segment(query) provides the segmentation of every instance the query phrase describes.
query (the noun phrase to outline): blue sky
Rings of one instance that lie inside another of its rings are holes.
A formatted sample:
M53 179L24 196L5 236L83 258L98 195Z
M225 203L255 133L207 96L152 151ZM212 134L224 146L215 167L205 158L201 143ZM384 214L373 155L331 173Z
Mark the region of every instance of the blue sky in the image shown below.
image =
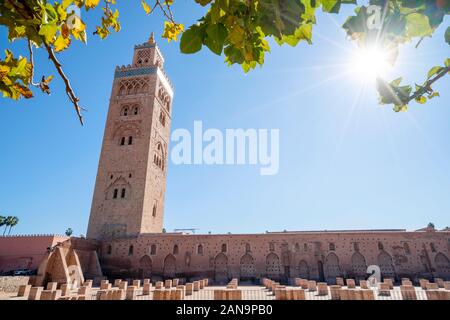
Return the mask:
M280 132L280 170L276 176L261 176L256 166L190 166L169 164L164 225L168 231L178 228L199 228L199 233L251 233L280 230L302 230L396 228L417 229L432 221L440 229L450 224L450 159L449 136L450 103L449 76L443 79L434 87L442 94L425 105L412 104L408 113L394 113L390 106L379 106L374 86L368 85L363 91L362 78L341 67L351 59L354 48L339 26L350 13L350 8L333 17L319 14L312 47L303 43L294 48L273 44L264 66L245 75L238 67L227 67L219 57L204 49L196 55L181 55L177 44L161 39L162 21L159 17L147 17L139 6L121 2L122 31L103 41L91 35L87 46L76 42L68 52L59 55L83 106L89 110L85 115L86 125L81 127L64 93L62 83L57 77L52 83L52 96L36 93L36 98L16 102L0 97L0 118L2 137L0 141L0 214L19 216L20 222L12 233L63 233L67 227L72 227L76 235L86 233L88 218L115 65L130 64L134 45L145 41L153 30L158 35L157 40L166 60L165 68L175 87L172 128L193 129L194 120L202 120L204 128L278 128ZM418 50L409 45L402 48L401 61L392 72L392 79L401 74L411 83L422 81L429 68L444 61L450 51L443 41L443 33L449 22L448 18L432 38L424 40ZM180 1L174 11L180 21L190 26L203 12L189 1ZM37 75L56 74L42 49L36 53ZM98 15L83 13L91 32ZM27 53L23 42L13 44L14 54ZM0 29L1 49L6 46L6 30Z

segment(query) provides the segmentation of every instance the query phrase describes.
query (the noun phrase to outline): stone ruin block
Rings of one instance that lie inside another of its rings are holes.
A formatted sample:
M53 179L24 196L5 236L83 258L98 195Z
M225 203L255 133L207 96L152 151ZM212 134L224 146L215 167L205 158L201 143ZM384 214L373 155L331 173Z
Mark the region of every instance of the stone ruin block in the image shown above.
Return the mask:
M276 288L274 292L276 301L277 300L287 300L287 293L285 288Z
M198 291L200 290L200 286L199 281L194 281L193 284L193 289L194 291Z
M295 278L294 281L294 285L297 286L301 286L301 280L303 279L299 278Z
M242 300L242 292L241 290L233 289L231 290L225 290L226 294L226 300Z
M185 291L186 296L194 294L193 293L193 283L187 283L185 287L186 289L186 293Z
M204 285L206 288L209 284L209 280L207 277L205 280L204 278L205 283Z
M126 281L121 281L119 284L119 289L124 290L126 293L126 291L128 287L128 282Z
M151 283L144 283L143 286L143 295L149 295L151 290Z
M140 289L141 287L141 280L133 280L133 287L137 288L135 289Z
M28 300L40 300L41 295L44 288L45 287L32 287L30 290L29 297L28 295Z
M23 298L28 299L30 292L32 286L30 285L20 285L19 288L17 296L20 297L25 297Z
M356 288L355 280L353 279L346 279L347 288L352 289Z
M306 299L306 295L304 290L302 289L294 288L296 289L292 289L292 294L291 292L292 300L304 300Z
M421 288L424 290L426 290L427 284L430 282L426 279L419 279L419 283Z
M69 284L62 284L60 290L61 288L61 294L62 296L66 296L70 295L70 289L71 285Z
M85 282L84 280L83 286L86 286L92 288L93 282L93 280L86 280Z
M444 285L445 290L450 290L450 281L446 281L445 280Z
M83 286L78 289L78 294L81 295L89 295L91 290L91 287L87 286Z
M163 285L163 282L161 281L157 281L155 284L155 288L158 289L162 289Z
M348 289L348 300L363 300L362 291L358 289Z
M340 294L341 286L339 285L332 285L331 284L330 289L331 300L340 300Z
M57 290L57 284L59 283L55 282L48 282L46 288L46 290L50 291L54 291Z
M137 293L136 291L136 287L132 286L129 286L126 291L126 300L136 300Z
M102 300L101 297L104 294L103 300L107 300L105 299L106 297L106 290L98 290L96 293L96 300Z
M147 284L145 283L151 284L151 280L147 278L145 279L143 279L143 284Z
M328 287L327 283L323 282L319 282L318 284L317 282L317 287L318 295L319 295L323 296L328 295Z
M336 280L336 285L343 286L341 287L345 286L344 281L345 280L341 277L337 277Z
M392 290L394 286L393 283L393 279L389 278L385 278L383 282L388 284L389 285L389 289L390 289Z
M316 281L310 280L312 281L308 281L308 290L311 291L316 291L317 289Z
M204 282L205 281L201 280L199 282L200 289L204 289Z
M176 288L177 292L178 291L180 292L176 294L181 296L179 300L184 300L185 296L185 286L183 285L178 285Z
M408 279L402 279L402 285L411 286L414 284Z
M109 280L105 279L101 280L101 283L99 284L105 284L109 283Z
M214 291L214 300L226 300L227 298L226 290L224 289L217 289L215 290Z
M438 290L439 288L438 284L436 283L427 283L426 286L426 290Z
M170 289L168 290L163 290L163 300L171 300L171 291Z
M435 277L434 282L437 283L439 288L444 288L444 280L441 278L436 278Z
M381 296L390 296L390 287L389 283L382 282L384 283L379 283L379 290L378 294Z
M368 284L369 283L365 280L360 280L359 285L360 283L360 288L363 289L369 289Z
M172 282L172 287L176 288L177 287L179 283L179 279L177 278L175 279L173 279Z
M165 289L170 289L172 286L172 280L168 280L170 279L166 280L165 279L164 285Z
M362 294L363 301L364 300L375 300L375 298L374 291L370 289L364 289L366 290L361 290Z
M126 298L126 291L122 289L113 289L115 290L111 290L112 294L111 296L111 300L125 300Z
M441 300L440 298L439 291L437 290L431 289L427 289L426 293L427 299L428 300Z
M306 279L301 279L300 281L300 285L302 289L308 289L309 287L308 280Z
M401 285L400 288L401 295L403 300L417 300L417 295L414 286L405 285Z
M119 287L119 286L122 281L122 279L115 279L114 282L113 286L115 287Z
M339 292L340 296L340 300L350 300L349 293L349 289L345 289L341 288L341 290Z
M110 290L112 287L111 283L101 283L100 289L103 290Z
M43 290L40 297L40 300L58 300L61 296L61 290Z
M162 289L155 289L153 293L153 300L163 300L163 295L162 297L163 292Z

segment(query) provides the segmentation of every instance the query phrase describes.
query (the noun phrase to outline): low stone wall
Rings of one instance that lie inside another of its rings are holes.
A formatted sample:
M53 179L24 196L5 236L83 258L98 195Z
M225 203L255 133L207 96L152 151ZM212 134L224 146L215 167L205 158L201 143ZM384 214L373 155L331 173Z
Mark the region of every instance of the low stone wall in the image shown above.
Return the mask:
M9 293L18 291L20 285L25 285L29 283L30 277L28 276L1 276L0 279L0 292L4 292Z

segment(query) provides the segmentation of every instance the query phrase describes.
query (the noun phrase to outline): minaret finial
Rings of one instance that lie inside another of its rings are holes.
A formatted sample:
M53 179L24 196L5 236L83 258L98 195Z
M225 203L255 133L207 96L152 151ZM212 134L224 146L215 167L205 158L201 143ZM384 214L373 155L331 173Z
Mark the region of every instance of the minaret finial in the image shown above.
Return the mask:
M154 32L151 32L151 34L148 40L149 43L152 44L155 42L154 39Z

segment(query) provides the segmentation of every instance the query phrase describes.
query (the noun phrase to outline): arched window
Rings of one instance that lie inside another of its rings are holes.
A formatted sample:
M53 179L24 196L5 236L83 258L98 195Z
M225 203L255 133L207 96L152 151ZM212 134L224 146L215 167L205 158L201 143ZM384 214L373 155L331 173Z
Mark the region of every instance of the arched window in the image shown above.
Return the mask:
M227 251L227 245L226 244L222 244L221 248L221 252L224 253L228 252Z
M275 247L274 243L270 242L272 243L269 243L269 250L271 251L275 251Z
M118 189L114 189L113 194L113 199L116 199L118 195Z
M197 254L202 255L203 255L203 245L201 244L199 244L197 248Z
M378 249L380 250L384 250L384 247L382 243L380 242L378 242Z
M134 106L133 112L135 116L136 115L139 113L139 107L138 106Z
M128 116L128 107L124 107L122 111L122 116Z
M248 242L245 246L245 252L247 253L251 251L250 243L249 245Z
M359 252L359 243L355 242L356 243L353 243L354 250L355 252Z
M133 245L130 245L129 248L128 255L133 255L134 248Z
M155 217L156 217L156 203L153 207L152 212L152 216Z
M128 145L132 145L133 139L133 137L131 136L129 136L128 141Z
M178 254L179 250L178 245L174 245L173 249L173 253L174 255Z
M331 251L335 251L335 244L333 243L329 243L329 250Z
M296 243L295 246L295 251L298 252L300 251L300 247L299 243Z
M434 243L430 243L430 248L432 252L436 252L437 251Z
M404 248L405 254L409 255L411 253L410 251L409 244L405 242L403 245Z
M122 146L125 145L125 137L122 137L120 141L120 145Z
M112 252L112 246L110 245L108 245L107 249L107 253L109 256Z
M156 255L156 245L154 244L152 244L150 250L150 255Z
M308 245L306 242L304 245L304 251L307 251L308 249Z
M122 188L121 193L121 198L125 198L126 190L125 188Z

